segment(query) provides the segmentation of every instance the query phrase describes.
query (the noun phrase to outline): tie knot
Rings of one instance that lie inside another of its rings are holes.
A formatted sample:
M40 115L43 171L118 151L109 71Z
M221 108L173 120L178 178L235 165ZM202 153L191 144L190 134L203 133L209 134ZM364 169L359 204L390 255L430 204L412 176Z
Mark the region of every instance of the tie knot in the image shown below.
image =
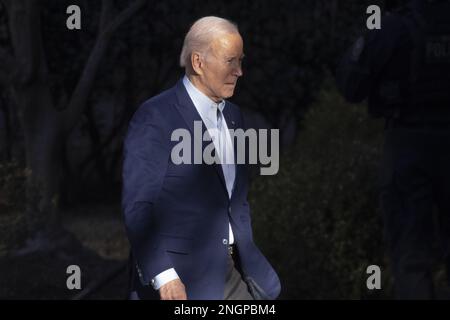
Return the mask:
M222 112L219 106L219 104L212 104L209 118L219 127L220 127L222 119Z
M221 123L222 121L223 123L223 110L225 106L225 101L222 100L222 101L218 103L212 102L210 103L209 108L207 112L207 118L211 124L215 127L220 129Z

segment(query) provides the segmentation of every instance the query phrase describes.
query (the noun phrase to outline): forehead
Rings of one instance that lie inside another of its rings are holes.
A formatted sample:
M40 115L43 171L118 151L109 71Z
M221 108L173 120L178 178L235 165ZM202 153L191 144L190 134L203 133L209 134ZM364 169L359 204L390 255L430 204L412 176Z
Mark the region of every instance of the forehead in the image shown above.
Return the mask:
M243 41L241 37L238 33L230 33L232 34L227 34L216 37L211 43L211 47L216 54L226 56L241 56L243 53Z

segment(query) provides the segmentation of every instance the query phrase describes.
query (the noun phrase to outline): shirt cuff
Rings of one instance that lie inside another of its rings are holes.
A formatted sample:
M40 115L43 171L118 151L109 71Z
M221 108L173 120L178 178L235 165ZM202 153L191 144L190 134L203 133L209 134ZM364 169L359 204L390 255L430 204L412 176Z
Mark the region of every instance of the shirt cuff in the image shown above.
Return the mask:
M153 278L151 282L152 286L155 290L159 290L162 286L171 281L176 279L180 279L174 268L171 268L167 270L162 272Z
M235 240L234 242L234 236L231 225L229 222L229 245L230 245L234 244Z

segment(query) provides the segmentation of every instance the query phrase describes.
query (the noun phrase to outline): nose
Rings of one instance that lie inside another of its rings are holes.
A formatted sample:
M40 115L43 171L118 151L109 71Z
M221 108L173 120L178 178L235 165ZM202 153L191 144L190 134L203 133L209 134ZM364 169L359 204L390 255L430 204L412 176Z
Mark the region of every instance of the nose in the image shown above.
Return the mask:
M239 64L234 70L234 75L238 77L241 77L243 74L242 66L239 62Z

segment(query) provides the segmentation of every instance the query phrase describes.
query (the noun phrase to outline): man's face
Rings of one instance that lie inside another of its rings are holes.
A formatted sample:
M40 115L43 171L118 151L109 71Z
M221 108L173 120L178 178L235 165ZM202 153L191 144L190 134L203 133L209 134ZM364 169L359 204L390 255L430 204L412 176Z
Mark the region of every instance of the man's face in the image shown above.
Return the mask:
M238 79L243 74L241 66L242 60L244 56L243 51L243 41L240 35L236 33L231 33L215 39L212 43L209 52L203 58L201 72L198 77L200 88L208 97L217 102L232 96Z

